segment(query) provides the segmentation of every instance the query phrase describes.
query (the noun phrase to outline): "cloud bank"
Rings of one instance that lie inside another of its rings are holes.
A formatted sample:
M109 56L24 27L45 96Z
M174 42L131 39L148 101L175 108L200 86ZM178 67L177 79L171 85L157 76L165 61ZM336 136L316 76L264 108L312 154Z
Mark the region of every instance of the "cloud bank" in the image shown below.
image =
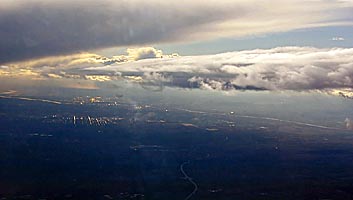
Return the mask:
M198 41L230 36L235 37L249 36L305 28L325 26L353 24L349 19L353 6L351 1L331 0L333 1L319 0L308 1L300 0L272 0L268 2L262 2L255 0L210 0L206 1L200 0L183 0L179 1L159 0L144 1L140 0L123 0L119 1L109 0L94 1L90 0L62 1L46 0L2 0L0 8L0 63L3 63L54 55L72 54L93 49L117 46L125 46L177 42Z
M120 80L136 83L146 86L192 88L226 91L233 90L268 90L275 91L290 90L301 91L318 90L325 91L330 94L342 96L349 98L353 95L353 48L341 48L323 49L308 47L281 47L270 49L260 49L223 53L214 55L188 56L166 55L160 50L149 47L138 49L129 49L125 55L115 56L111 58L89 53L45 58L24 62L18 62L0 67L0 75L9 77L22 76L30 76L35 78L72 79L81 79L98 81L102 82Z
M197 87L205 89L223 90L242 89L275 90L316 90L343 88L353 88L353 48L345 48L321 49L307 47L279 47L271 49L260 49L225 53L213 55L176 57L177 58L152 59L142 60L135 62L122 63L101 67L92 67L85 69L93 72L104 73L111 72L118 73L122 75L130 75L140 76L147 73L157 73L165 76L172 77L172 81L166 84L182 87Z

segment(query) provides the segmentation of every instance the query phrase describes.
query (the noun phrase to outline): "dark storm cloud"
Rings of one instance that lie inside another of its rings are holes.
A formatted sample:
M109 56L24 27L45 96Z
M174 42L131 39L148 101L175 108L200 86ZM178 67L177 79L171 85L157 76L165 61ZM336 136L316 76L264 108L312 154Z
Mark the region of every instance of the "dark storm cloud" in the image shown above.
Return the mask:
M206 1L196 0L184 1L152 0L148 1L138 0L122 0L118 1L108 0L93 1L89 0L79 0L73 1L63 0L59 1L49 0L1 0L0 11L0 63L52 55L65 54L99 48L118 46L140 45L154 43L197 40L228 36L238 36L253 35L271 32L284 31L300 28L334 25L347 22L337 20L342 17L334 14L343 8L351 6L349 2L331 1L313 1L303 4L303 0L271 1L271 5L253 0L241 0L237 1L227 0L216 1L212 0ZM303 9L308 6L312 9Z
M172 3L169 5L164 3L156 4L140 1L120 1L112 1L105 0L101 1L60 1L60 3L52 3L49 1L20 1L15 5L6 9L1 9L0 16L0 62L13 61L11 60L30 58L55 54L69 53L77 51L120 45L133 45L177 39L182 33L192 27L201 26L206 23L222 20L229 15L228 11L220 7L213 8L207 5L198 9L196 14L190 9L180 10L174 8ZM242 13L241 9L232 8L237 9L237 15ZM216 12L224 13L221 15L215 15ZM182 11L182 15L177 13Z

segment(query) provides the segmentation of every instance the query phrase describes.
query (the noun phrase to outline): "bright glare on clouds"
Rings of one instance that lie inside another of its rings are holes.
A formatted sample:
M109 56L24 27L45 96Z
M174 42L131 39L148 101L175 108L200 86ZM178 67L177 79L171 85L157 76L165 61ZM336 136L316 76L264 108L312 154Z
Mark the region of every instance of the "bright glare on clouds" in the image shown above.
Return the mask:
M118 1L110 0L93 1L91 0L63 1L45 0L2 0L0 10L0 63L60 54L66 54L93 49L117 46L123 46L181 42L198 41L223 37L238 37L260 35L269 33L280 32L303 28L353 24L348 19L351 15L353 6L351 1L334 0L330 1L322 0L274 0L268 1L246 0L211 0L207 1L199 0L184 0L180 1L156 0L145 1L141 0Z

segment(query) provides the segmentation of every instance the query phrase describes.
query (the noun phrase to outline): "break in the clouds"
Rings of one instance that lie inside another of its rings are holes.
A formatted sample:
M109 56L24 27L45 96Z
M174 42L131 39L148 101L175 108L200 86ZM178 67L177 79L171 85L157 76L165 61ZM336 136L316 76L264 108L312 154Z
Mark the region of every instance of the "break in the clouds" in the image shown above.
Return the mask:
M12 63L0 68L0 75L11 77L21 75L26 75L38 78L54 78L81 79L99 81L107 81L124 80L129 82L138 83L144 86L165 86L185 88L196 88L212 90L267 90L276 91L289 90L304 91L319 90L336 95L351 97L353 85L353 48L340 48L322 49L310 47L281 47L270 49L259 49L224 53L212 55L192 56L165 55L162 51L149 47L138 49L128 49L126 54L109 58L95 54L78 54L67 56L52 57L23 62Z
M255 0L211 0L207 1L199 0L184 0L180 1L156 0L145 1L141 0L123 0L119 1L109 0L92 1L94 0L61 1L47 0L1 0L0 5L0 63L3 63L46 56L69 54L93 49L117 46L124 46L179 42L198 41L230 36L234 37L251 36L304 28L351 24L350 17L352 9L352 2L339 0L314 0L310 1L298 0L273 0L264 2Z

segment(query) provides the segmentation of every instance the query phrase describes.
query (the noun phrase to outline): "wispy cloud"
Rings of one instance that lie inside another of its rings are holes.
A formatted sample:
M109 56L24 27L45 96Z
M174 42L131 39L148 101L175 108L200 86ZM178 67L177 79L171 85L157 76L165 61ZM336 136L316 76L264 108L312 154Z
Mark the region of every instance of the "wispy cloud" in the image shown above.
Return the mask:
M230 36L234 37L251 36L269 33L286 31L303 28L353 24L348 19L353 8L352 1L334 0L330 1L322 0L309 1L299 0L273 0L266 2L254 0L210 0L206 1L200 0L179 1L157 0L144 1L140 0L119 1L107 0L94 1L92 0L62 1L46 0L2 0L0 10L0 63L53 55L69 54L92 49L116 46L144 45L171 42L178 42L197 41Z

